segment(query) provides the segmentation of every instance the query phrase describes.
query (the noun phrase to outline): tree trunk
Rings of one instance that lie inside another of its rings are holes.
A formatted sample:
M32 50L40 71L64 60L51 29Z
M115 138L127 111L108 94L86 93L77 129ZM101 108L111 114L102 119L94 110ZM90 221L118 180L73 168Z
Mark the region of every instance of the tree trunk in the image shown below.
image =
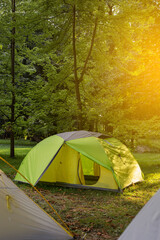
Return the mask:
M75 29L76 27L76 9L74 4L73 9L73 48L74 64L74 76L75 86L76 96L78 111L78 129L81 130L82 128L82 105L81 101L79 85L79 81L77 73L77 62L76 45Z
M12 18L13 26L12 31L11 48L11 78L12 88L11 92L12 96L11 105L11 125L10 142L10 156L13 157L14 157L14 129L15 111L15 25L14 27L15 21L15 0L11 0L12 2Z

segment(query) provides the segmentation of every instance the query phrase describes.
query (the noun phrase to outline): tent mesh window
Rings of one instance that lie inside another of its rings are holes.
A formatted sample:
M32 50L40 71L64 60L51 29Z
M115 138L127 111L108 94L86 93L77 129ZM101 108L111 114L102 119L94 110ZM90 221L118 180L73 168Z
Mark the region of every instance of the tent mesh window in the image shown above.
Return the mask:
M85 156L81 154L80 156L82 164L82 168L84 176L86 186L87 185L93 185L97 183L99 179L100 175L100 166Z

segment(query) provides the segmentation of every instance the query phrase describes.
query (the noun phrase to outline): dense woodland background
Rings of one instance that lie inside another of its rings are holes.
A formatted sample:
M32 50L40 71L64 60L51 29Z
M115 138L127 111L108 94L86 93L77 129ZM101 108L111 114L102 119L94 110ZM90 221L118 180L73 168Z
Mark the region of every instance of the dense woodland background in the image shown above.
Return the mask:
M160 73L160 4L158 0L58 0L0 0L0 138L11 138L11 156L14 156L14 138L34 139L38 141L50 135L65 131L70 131L83 129L93 131L100 131L119 138L132 148L138 138L160 138L160 83L159 79Z

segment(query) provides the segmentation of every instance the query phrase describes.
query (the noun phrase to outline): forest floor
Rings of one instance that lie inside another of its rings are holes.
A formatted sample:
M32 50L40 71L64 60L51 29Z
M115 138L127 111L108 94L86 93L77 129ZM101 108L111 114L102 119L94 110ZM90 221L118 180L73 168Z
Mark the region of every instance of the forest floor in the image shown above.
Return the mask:
M105 239L116 240L139 211L145 204L155 193L160 188L160 153L133 153L143 171L145 180L127 188L122 193L118 193L94 190L74 189L70 188L54 187L51 185L40 183L36 185L37 189L41 192L58 213L74 235L76 239L97 240L101 240ZM9 143L3 140L0 140L0 156L4 158L15 167L18 168L22 160L27 153L33 146L30 142L23 144L17 141L15 150L16 156L13 160L9 156ZM53 211L32 187L26 184L18 184L19 187L53 217L60 223L61 223ZM15 173L12 169L2 162L0 162L0 167L13 181Z

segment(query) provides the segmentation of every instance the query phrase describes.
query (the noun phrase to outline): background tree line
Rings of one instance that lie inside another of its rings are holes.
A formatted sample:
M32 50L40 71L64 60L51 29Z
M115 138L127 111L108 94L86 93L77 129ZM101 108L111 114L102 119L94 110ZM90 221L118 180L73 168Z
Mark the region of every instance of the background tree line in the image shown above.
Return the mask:
M159 54L160 46L159 41L160 7L158 1L142 0L138 1L134 0L95 0L91 1L87 0L57 0L53 1L49 0L2 0L0 5L0 134L2 138L11 137L11 155L14 156L14 137L23 137L38 140L58 132L84 129L92 131L99 131L116 136L127 142L132 142L139 137L159 137L160 100L159 65Z

